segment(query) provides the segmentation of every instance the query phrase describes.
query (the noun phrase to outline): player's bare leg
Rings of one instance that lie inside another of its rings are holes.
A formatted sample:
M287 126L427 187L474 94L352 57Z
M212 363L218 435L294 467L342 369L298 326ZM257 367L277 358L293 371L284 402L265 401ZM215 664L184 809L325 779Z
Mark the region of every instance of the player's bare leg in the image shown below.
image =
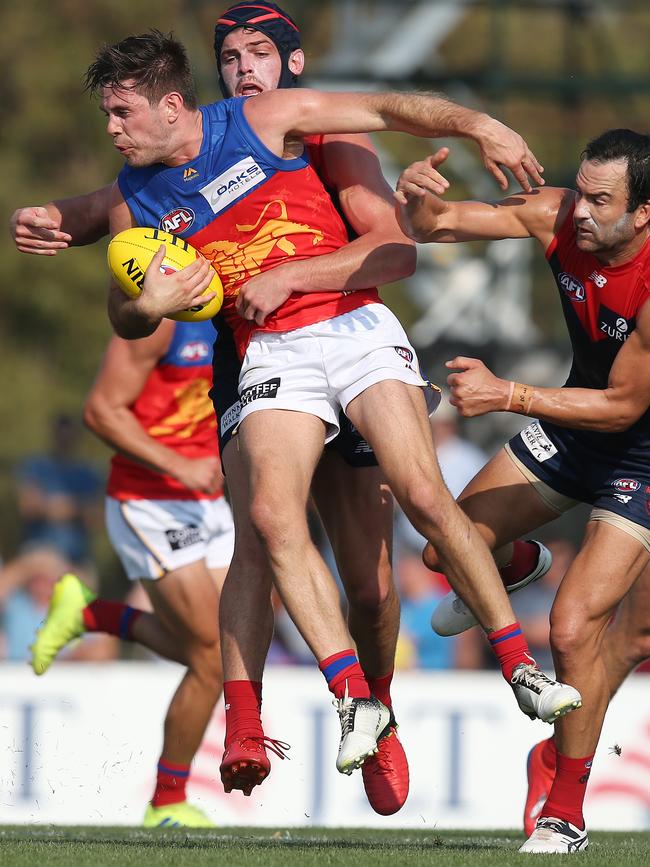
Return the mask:
M399 630L400 604L392 574L393 497L385 483L383 472L376 467L350 468L336 452L326 450L319 463L312 484L313 497L332 547L348 602L348 626L356 645L361 665L368 679L378 680L392 673Z
M220 768L221 778L226 792L241 790L247 795L268 776L271 767L266 748L283 758L287 745L264 736L261 719L262 674L273 631L273 614L270 600L272 576L266 554L250 522L248 504L248 483L237 441L233 438L224 449L222 457L226 474L235 526L235 549L221 597L220 621L224 677L224 696L226 704L226 724L225 749Z
M608 678L610 693L612 697L628 675L642 662L650 657L650 565L643 570L618 607L614 620L608 627L605 633L602 650L603 661Z
M265 409L246 416L241 424L239 435L250 481L251 520L263 543L273 571L275 585L286 608L317 660L331 690L337 698L342 727L342 738L336 765L341 772L349 773L375 751L377 739L389 722L389 713L385 706L371 696L341 612L339 595L334 580L311 539L307 522L307 503L314 471L322 452L326 427L321 420L307 413Z
M584 543L560 585L551 613L551 643L557 675L561 678L569 678L581 692L584 704L580 711L558 722L554 733L557 752L555 778L534 830L520 851L529 852L545 851L546 837L550 834L574 839L575 846L586 848L587 840L582 809L586 787L606 710L611 696L610 681L603 652L604 638L612 613L647 565L650 555L641 542L618 527L602 521L589 520Z
M145 822L154 822L153 811L185 802L185 784L191 763L198 749L222 690L222 676L218 626L219 584L225 576L225 570L208 570L202 560L170 572L156 582L147 580L142 582L151 600L155 614L167 631L176 638L186 660L187 670L172 699L164 723L163 747L159 764L156 789Z
M377 467L351 468L337 452L326 450L318 466L312 485L312 494L331 543L348 601L348 626L357 648L359 660L372 693L391 710L391 723L387 735L380 740L378 753L365 761L362 768L365 790L372 808L383 815L393 814L402 807L408 795L409 785L408 761L398 737L390 692L400 620L400 604L392 574L393 497L385 482L383 472Z
M615 694L627 676L642 662L650 657L650 567L646 567L619 605L614 620L607 626L602 645L602 658L608 681L610 697ZM534 830L536 822L547 799L555 776L557 755L554 737L535 744L529 754L527 764L528 788L524 811L524 832L528 838Z
M346 410L348 417L373 448L393 493L414 526L436 549L444 570L462 593L472 595L474 612L488 634L488 638L500 662L505 677L513 686L520 708L526 713L550 721L578 706L580 698L574 689L555 683L541 674L534 665L489 550L479 531L455 502L442 480L433 445L425 402L421 389L393 380L388 380L372 385L350 402ZM391 407L391 413L384 412L386 405Z
M511 561L514 540L555 519L574 502L553 493L543 487L539 490L521 471L503 448L479 472L469 483L458 498L458 504L473 522L493 554L497 567L501 568ZM432 618L432 626L439 634L450 635L463 631L476 623L476 594L472 589L460 588L459 596L465 604L459 605L454 592L439 603ZM423 554L424 563L431 569L440 569L437 551L428 543ZM533 578L543 574L541 562ZM513 502L518 505L513 509Z

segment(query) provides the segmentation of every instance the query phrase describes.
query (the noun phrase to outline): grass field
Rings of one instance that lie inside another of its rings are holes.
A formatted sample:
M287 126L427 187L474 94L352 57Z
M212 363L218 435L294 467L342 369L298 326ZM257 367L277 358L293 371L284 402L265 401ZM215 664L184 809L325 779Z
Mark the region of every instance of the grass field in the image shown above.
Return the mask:
M524 837L517 832L461 831L419 832L413 829L399 830L308 828L293 829L225 828L208 831L153 831L131 828L36 826L0 826L0 864L9 867L76 867L149 867L229 864L256 867L318 866L365 867L411 865L494 865L500 867L519 865L531 857L517 854ZM633 867L650 864L650 833L624 833L594 832L590 837L589 851L574 856L590 867L629 865ZM566 864L566 856L544 856L543 865Z

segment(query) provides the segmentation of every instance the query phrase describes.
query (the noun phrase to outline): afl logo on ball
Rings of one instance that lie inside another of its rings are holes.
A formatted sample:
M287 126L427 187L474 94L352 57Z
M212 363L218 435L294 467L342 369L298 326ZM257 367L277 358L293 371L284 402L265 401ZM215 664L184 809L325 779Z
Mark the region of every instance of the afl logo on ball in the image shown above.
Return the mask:
M558 276L558 281L565 294L573 301L584 302L586 294L584 285L573 276L565 272L561 272Z
M159 228L172 234L178 234L183 232L190 228L194 221L195 215L191 209L187 208L177 208L162 217L159 224Z

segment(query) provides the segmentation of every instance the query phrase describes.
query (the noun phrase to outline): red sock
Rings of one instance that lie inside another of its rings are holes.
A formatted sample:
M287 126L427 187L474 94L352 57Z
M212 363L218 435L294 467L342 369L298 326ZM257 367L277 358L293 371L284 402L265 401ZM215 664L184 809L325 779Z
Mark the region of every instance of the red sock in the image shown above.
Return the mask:
M541 813L541 817L554 817L568 821L580 829L584 829L584 820L582 811L586 788L593 761L593 755L580 758L571 758L564 756L558 752L557 757L556 774L549 795Z
M344 698L346 691L351 698L370 698L370 691L366 680L353 648L332 655L319 662L319 667L327 680L330 691L338 698Z
M388 709L392 708L392 701L390 693L390 688L394 673L392 670L389 674L383 677L373 678L366 675L366 678L371 695L376 696Z
M261 719L262 683L245 680L224 681L224 695L226 730L224 742L225 746L229 745L233 740L247 736L264 737Z
M518 621L499 630L487 633L487 637L500 664L504 678L510 683L513 669L518 665L524 663L528 665L536 663L530 654L527 642Z
M517 540L513 544L513 554L510 562L499 570L504 586L508 587L512 584L517 582L530 573L536 565L539 557L539 549L533 542Z
M86 630L90 632L102 632L119 637L124 640L133 640L132 630L137 620L143 612L139 610L120 602L96 599L83 609L82 614Z
M540 754L540 758L544 766L550 770L555 771L557 762L557 749L554 737L552 736L545 741L544 742Z
M185 790L190 770L190 765L185 765L168 762L161 756L159 761L155 791L151 802L153 807L159 807L181 802L186 800L186 794Z

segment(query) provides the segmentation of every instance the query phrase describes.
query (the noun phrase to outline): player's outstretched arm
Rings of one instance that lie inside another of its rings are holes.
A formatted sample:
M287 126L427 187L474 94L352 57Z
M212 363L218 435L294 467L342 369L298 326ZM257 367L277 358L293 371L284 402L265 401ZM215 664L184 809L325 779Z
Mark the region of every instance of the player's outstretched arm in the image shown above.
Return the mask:
M424 160L415 162L401 173L396 187L397 217L402 228L407 235L420 243L433 242L455 242L473 240L493 240L534 237L547 247L573 199L572 191L560 188L547 188L514 194L498 202L462 201L450 201L442 198L437 189L439 172L449 153L449 148L444 147Z
M598 431L608 433L624 431L637 421L650 406L650 301L647 301L639 314L636 327L618 353L611 369L607 389L570 388L543 388L497 378L479 359L458 357L448 362L446 366L453 371L447 380L451 393L450 401L465 418L497 411L509 411L572 428Z
M293 293L352 291L381 285L410 276L417 265L414 243L402 233L395 216L391 190L382 174L377 156L368 137L363 135L337 135L325 137L322 147L324 181L336 190L342 210L349 224L358 237L335 252L302 260L288 262L250 279L242 288L237 300L237 308L242 316L261 325L270 314Z
M107 234L109 230L109 212L111 185L84 195L54 201L42 206L23 207L14 212L10 220L10 232L18 251L26 253L51 256L70 246L82 246L90 244Z
M261 94L246 103L245 113L257 135L278 155L283 153L285 136L319 133L353 133L390 130L404 132L423 137L457 136L473 139L479 146L484 164L504 190L508 184L502 168L510 170L524 190L529 191L532 184L542 184L542 167L523 138L517 133L488 115L459 105L442 96L433 94L381 93L372 94L354 93L328 93L298 88L289 92L280 90Z

